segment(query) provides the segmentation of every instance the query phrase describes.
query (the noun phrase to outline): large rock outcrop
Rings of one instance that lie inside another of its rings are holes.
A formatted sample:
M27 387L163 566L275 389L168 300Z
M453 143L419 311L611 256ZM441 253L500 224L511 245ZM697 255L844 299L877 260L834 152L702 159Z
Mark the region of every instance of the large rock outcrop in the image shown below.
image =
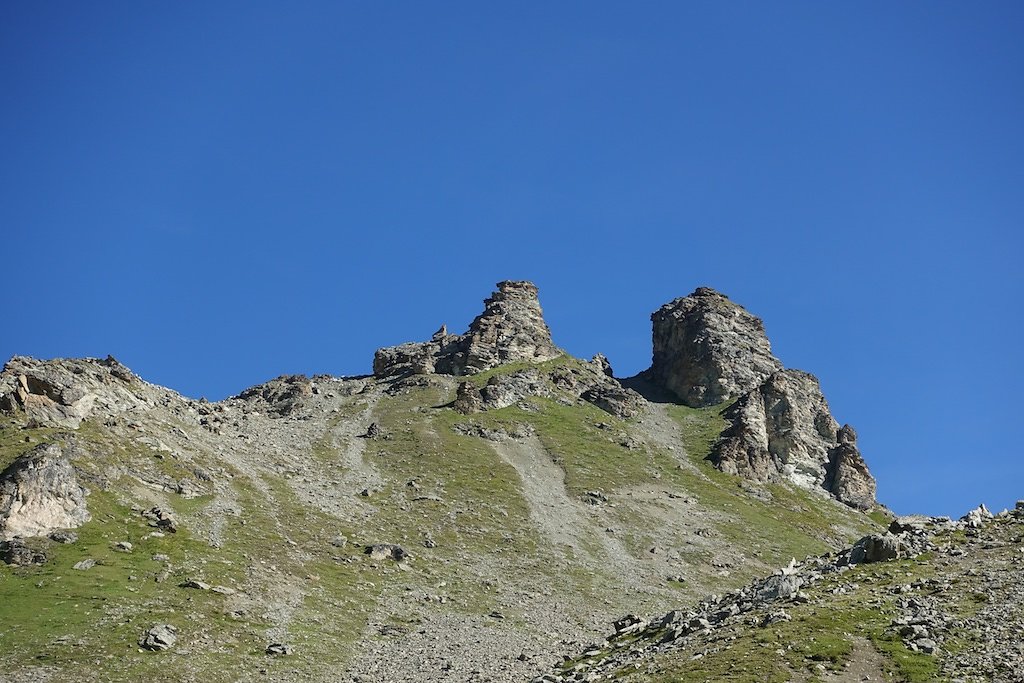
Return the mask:
M78 527L90 519L85 498L88 492L78 481L75 471L70 462L68 452L57 444L42 444L18 458L0 474L0 539L8 540L17 536L26 537L46 535L56 530Z
M673 392L686 406L697 407L714 405L739 396L756 387L775 371L782 369L782 364L774 357L761 320L713 289L701 287L688 296L676 299L662 307L651 316L653 327L653 359L651 368L645 372L645 378Z
M20 356L11 358L0 373L0 411L9 414L23 411L28 427L58 427L77 430L82 421L94 413L109 414L120 412L137 406L142 402L131 390L142 382L127 368L112 357L104 359L61 359L46 361Z
M374 358L374 375L378 377L439 373L459 376L475 374L500 365L521 361L540 362L559 357L562 353L552 342L549 328L544 321L535 286L527 281L504 281L497 284L498 289L485 302L485 310L473 320L466 333L461 335L449 334L444 326L428 342L410 343L379 349Z
M814 376L797 370L784 370L772 374L761 386L743 395L725 414L731 424L716 444L709 458L722 471L761 481L789 480L805 488L826 490L843 503L860 508L867 508L875 503L875 483L857 449L855 432L848 426L839 428Z
M720 470L758 481L788 480L807 489L825 490L846 505L866 509L875 503L875 482L857 448L855 432L849 426L838 428L815 376L796 370L786 370L774 355L761 320L711 288L698 288L693 294L669 302L653 314L653 363L640 378L677 396L681 402L692 407L705 407L736 399L724 416L731 422L714 447L709 458Z

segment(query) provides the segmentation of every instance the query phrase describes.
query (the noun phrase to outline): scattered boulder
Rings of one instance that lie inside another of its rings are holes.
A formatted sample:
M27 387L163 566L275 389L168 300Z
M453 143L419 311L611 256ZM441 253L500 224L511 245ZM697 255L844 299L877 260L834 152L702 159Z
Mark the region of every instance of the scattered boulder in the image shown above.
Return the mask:
M178 524L175 518L167 511L159 507L154 507L142 513L144 517L149 520L149 526L158 528L158 529L172 533L176 533L178 529Z
M867 536L859 540L852 548L849 555L849 564L855 564L880 562L893 560L901 557L901 544L900 539L896 534L887 533L880 535L876 534Z
M0 540L18 537L44 536L54 531L77 527L91 519L86 504L87 490L79 484L75 470L71 464L69 451L56 444L42 444L19 457L0 474Z
M373 544L365 548L364 553L368 555L372 561L380 561L388 559L399 561L408 558L408 554L400 545L394 544Z
M96 560L91 558L87 558L78 562L73 565L73 569L83 571L90 569L96 565Z
M23 539L17 537L7 541L0 541L0 561L10 565L23 566L41 565L46 563L47 557L44 551L26 545Z
M294 654L294 648L290 645L279 643L272 643L267 646L265 651L267 655L274 656L289 656Z
M982 527L986 521L992 519L993 515L982 502L977 508L970 511L965 515L961 517L961 521L965 522L967 527L973 529L977 529Z
M176 642L178 630L175 626L167 624L159 624L153 626L144 633L140 638L138 643L141 648L152 651L159 651L166 650L174 646Z
M490 378L480 392L484 410L498 409L517 404L529 397L550 395L545 379L536 368L527 368L506 374L499 374Z
M79 536L75 532L65 529L60 529L50 533L48 536L49 539L57 543L64 544L71 544L77 542Z

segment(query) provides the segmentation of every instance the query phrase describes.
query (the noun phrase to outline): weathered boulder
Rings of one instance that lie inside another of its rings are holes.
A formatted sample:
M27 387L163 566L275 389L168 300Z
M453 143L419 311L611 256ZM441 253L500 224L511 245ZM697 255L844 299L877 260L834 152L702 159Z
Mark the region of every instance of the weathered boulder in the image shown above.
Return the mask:
M39 549L29 546L20 538L15 538L5 541L0 541L0 561L10 565L21 566L27 566L44 564L47 560L46 553Z
M901 555L901 543L899 537L891 533L869 535L861 539L850 549L849 558L849 563L854 564L880 562L898 559Z
M57 444L42 444L18 458L0 474L0 539L10 539L16 536L44 536L56 530L78 527L90 519L85 497L89 493L79 482L66 450Z
M364 549L364 553L368 555L372 561L381 561L387 559L398 561L408 558L408 553L400 545L387 543L373 544L368 546Z
M474 374L501 365L514 362L540 362L556 358L563 354L553 343L537 297L537 289L532 283L523 281L504 281L497 284L498 289L485 302L485 310L471 323L467 332L462 335L449 334L444 326L427 342L405 344L379 349L374 357L374 376L381 377L437 373L460 376Z
M646 379L673 392L687 405L694 407L714 405L747 392L761 384L768 376L782 368L782 364L774 357L761 320L713 289L703 287L686 297L678 298L663 306L652 315L653 331L653 364L644 374Z
M146 650L157 651L167 650L176 644L178 630L175 626L166 624L159 624L153 626L144 633L140 638L138 642L139 646Z
M762 385L740 397L724 416L732 423L715 445L709 459L722 471L761 481L785 479L805 488L823 489L850 506L866 509L875 502L875 482L857 449L855 432L847 425L840 430L814 376L797 370L781 370L770 375Z

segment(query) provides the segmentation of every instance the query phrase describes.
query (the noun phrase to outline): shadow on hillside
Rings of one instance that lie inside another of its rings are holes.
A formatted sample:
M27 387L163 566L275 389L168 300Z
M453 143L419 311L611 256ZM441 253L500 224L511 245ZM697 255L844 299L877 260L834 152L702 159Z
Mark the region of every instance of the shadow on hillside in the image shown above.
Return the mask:
M643 372L633 376L616 380L624 387L635 391L648 401L653 403L668 404L681 404L680 400L673 392L646 379Z

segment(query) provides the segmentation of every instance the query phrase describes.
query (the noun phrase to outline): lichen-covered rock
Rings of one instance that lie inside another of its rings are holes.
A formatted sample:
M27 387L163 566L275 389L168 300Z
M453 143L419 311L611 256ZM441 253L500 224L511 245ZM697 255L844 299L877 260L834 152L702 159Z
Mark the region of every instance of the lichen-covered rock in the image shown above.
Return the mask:
M678 298L663 306L652 315L653 331L653 359L651 368L644 373L646 379L673 392L687 405L693 407L711 406L741 395L760 385L768 376L782 368L782 364L774 357L761 320L713 289L703 287L686 297Z
M505 364L516 362L541 362L558 358L562 353L553 343L537 297L537 289L532 283L524 281L504 281L497 284L498 289L485 302L485 310L471 323L468 331L462 335L451 335L444 326L427 342L405 344L379 349L374 357L374 375L378 377L439 373L460 376L473 374Z
M842 502L857 508L867 508L875 503L875 483L857 449L855 432L848 425L840 430L814 376L797 370L783 370L773 374L760 386L742 396L724 415L732 423L716 444L709 458L722 471L761 481L785 479L808 489L824 489Z
M56 530L78 527L90 519L86 504L87 489L80 485L67 453L57 444L43 444L18 458L0 474L0 539L10 539L16 536L29 537L46 535Z

